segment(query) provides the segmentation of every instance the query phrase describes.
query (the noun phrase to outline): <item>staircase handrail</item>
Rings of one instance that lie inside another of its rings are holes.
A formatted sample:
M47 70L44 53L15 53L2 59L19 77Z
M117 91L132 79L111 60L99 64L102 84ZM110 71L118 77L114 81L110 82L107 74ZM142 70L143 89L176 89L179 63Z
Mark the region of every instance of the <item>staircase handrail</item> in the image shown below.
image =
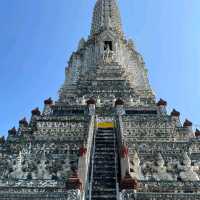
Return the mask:
M94 117L93 122L94 122L93 131L92 139L90 156L90 166L87 167L91 167L91 170L88 177L88 189L89 195L88 199L91 200L92 196L91 194L92 192L92 188L93 172L94 159L95 149L95 145L96 129L96 118L97 117L93 116Z
M87 146L87 150L88 154L87 152L86 163L86 169L84 185L85 187L83 191L84 191L83 198L81 199L87 199L88 191L89 190L90 192L90 180L91 182L90 176L91 178L90 166L93 167L91 164L93 157L92 159L93 155L93 148L95 147L93 147L95 128L95 117L93 114L90 119L90 122L88 132Z
M121 177L121 164L120 159L121 149L123 145L123 127L122 118L119 114L118 116L117 114L115 122L116 134L117 151L116 152L117 155L116 156L118 168L119 176L117 174L116 178L117 177L116 185L117 193L117 200L120 198L119 191L119 181L120 183L119 177Z

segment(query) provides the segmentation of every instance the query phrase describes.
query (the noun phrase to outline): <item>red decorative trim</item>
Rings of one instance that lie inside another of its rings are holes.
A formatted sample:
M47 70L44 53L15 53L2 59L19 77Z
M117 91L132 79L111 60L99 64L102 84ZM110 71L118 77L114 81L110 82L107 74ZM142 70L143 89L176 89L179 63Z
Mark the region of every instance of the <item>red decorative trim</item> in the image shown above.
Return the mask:
M167 102L165 100L161 99L160 99L157 104L157 106L167 106Z
M174 109L173 110L171 113L171 116L178 117L180 116L180 112L179 112Z
M69 179L66 183L66 188L67 190L78 189L82 191L83 189L83 184L81 180L78 175L77 171L76 172L75 170Z
M40 108L37 108L31 111L32 113L32 115L39 116L41 115L41 113L39 109Z
M124 101L121 99L117 99L115 103L115 106L120 105L124 105Z
M96 103L95 99L91 98L87 101L87 105L95 105Z
M193 125L192 122L191 122L187 119L186 119L183 125L184 128L191 127Z
M127 170L125 177L122 179L121 184L121 190L130 190L137 189L138 187L138 183L137 179L132 178L128 171Z
M196 129L195 134L196 137L200 137L200 130L198 129Z
M87 148L83 147L81 147L79 151L80 155L80 157L83 157L87 152Z
M47 105L52 105L53 104L53 100L50 98L52 97L49 98L45 100L44 99L44 104Z
M121 149L121 157L123 158L127 158L129 153L128 147L127 146L123 146Z

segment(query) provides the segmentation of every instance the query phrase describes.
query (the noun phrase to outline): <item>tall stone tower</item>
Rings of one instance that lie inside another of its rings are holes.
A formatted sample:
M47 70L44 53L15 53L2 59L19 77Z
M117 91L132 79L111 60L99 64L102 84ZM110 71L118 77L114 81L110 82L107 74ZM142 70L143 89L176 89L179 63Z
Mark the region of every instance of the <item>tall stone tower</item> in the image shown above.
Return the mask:
M0 138L0 200L12 200L16 199L33 200L47 200L51 199L60 200L159 200L163 199L174 200L200 200L200 183L199 179L200 171L200 130L193 131L192 124L188 119L182 124L179 118L180 113L174 109L169 115L166 110L167 102L161 99L157 102L148 81L147 72L142 56L136 51L133 41L126 39L123 32L119 10L115 0L97 0L94 10L90 34L87 40L81 39L77 49L71 56L65 71L66 77L64 83L59 91L59 99L55 102L50 98L44 101L44 108L42 112L37 108L33 110L30 122L25 118L19 121L19 127L10 129L7 138Z

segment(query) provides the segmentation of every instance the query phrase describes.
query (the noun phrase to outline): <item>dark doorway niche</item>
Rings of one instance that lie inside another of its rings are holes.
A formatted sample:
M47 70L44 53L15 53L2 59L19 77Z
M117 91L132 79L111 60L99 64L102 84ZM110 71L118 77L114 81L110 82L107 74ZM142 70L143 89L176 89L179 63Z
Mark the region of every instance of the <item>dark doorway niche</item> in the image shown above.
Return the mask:
M105 41L104 44L104 50L108 50L109 49L111 51L113 51L113 48L112 41Z

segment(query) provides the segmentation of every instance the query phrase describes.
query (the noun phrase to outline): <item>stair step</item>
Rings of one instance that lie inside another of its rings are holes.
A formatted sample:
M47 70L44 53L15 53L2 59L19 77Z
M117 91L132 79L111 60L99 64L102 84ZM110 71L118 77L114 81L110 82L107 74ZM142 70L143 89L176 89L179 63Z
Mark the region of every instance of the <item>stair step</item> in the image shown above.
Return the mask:
M116 167L115 164L115 142L116 142L114 129L112 128L108 128L110 129L99 129L97 130L97 134L95 140L94 164L93 169L93 173L92 194L92 199L95 200L116 200L116 180L117 178L115 174Z
M115 171L110 171L112 172L107 171L103 171L99 172L100 171L94 171L93 177L103 176L110 177L114 177L115 175Z
M100 142L102 143L97 142L99 143L96 142L95 146L96 144L96 147L101 148L99 147L110 148L114 148L114 143Z
M111 164L111 166L105 165L103 166L94 166L94 172L95 170L99 171L104 170L115 171L115 166L114 168Z
M99 198L97 199L101 198L104 198L109 199L107 198L112 198L116 199L116 195L105 195L101 194L103 195L93 195L93 198L91 199Z
M103 137L96 139L96 141L106 141L107 142L112 141L113 143L114 139L115 138L108 137L110 138L106 137L108 138L101 138Z
M96 200L116 200L116 196L115 198L113 197L94 197L91 199Z

